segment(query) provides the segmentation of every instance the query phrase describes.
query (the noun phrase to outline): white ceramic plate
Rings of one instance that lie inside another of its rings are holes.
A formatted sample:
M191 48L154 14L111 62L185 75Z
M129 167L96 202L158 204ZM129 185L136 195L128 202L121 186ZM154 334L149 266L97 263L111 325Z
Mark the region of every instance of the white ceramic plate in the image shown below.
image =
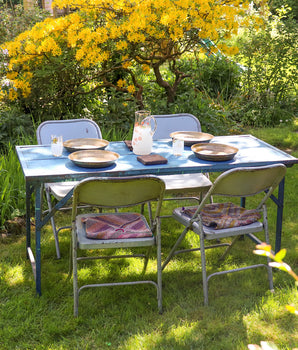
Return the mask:
M72 162L81 167L90 168L99 168L106 167L111 165L119 158L119 154L118 154L114 152L102 150L86 150L84 151L78 151L71 153L68 157Z
M76 139L71 139L64 142L63 145L69 152L72 152L82 150L92 150L100 149L102 150L106 148L109 143L107 140L100 139L94 138L78 138Z
M170 137L173 138L179 139L184 141L184 145L187 146L191 146L196 143L198 143L209 142L214 136L210 134L201 132L182 131L178 131L170 134Z

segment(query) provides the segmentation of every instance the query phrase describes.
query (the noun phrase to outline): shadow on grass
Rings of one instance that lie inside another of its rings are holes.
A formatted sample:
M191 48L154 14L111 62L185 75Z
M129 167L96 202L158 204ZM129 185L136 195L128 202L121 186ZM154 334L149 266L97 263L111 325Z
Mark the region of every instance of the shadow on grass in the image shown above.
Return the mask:
M35 296L34 283L30 265L26 259L24 236L6 246L5 254L1 256L1 311L0 330L2 349L26 349L30 348L43 349L245 349L246 344L265 339L266 333L262 327L258 333L254 325L253 341L249 330L251 326L247 320L247 314L259 324L270 326L274 322L274 332L278 332L284 342L294 343L293 328L288 325L293 321L284 313L279 317L272 311L264 318L267 303L272 303L273 296L268 292L268 283L265 269L261 269L224 276L216 277L210 281L210 307L203 307L203 299L199 253L184 254L174 258L163 272L163 296L164 314L158 315L155 287L145 285L89 289L82 291L80 297L79 316L76 320L73 316L73 303L72 280L67 280L69 249L69 232L65 231L61 236L61 247L62 259L56 260L53 238L47 228L42 239L42 285L43 295L39 297ZM138 278L141 264L121 259L119 262L108 263L107 261L82 263L81 278L85 282L94 282L95 277L99 277L104 281L129 278ZM240 253L236 252L232 254L233 261L237 261L250 250L246 241L240 243ZM208 254L208 262L212 263L209 269L213 271L221 265L214 264L219 253L215 251ZM151 259L145 276L155 279L155 260ZM167 251L174 239L170 234L165 241ZM285 282L284 274L277 274L279 283ZM252 254L247 259L252 260L257 258ZM186 240L185 247L192 245ZM227 264L231 264L232 260L228 259Z

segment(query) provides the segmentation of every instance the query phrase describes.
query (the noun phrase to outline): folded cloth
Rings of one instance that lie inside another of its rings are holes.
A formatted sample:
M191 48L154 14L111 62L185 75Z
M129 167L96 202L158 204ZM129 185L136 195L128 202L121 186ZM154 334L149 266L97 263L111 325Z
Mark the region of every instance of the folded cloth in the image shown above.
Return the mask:
M217 203L209 204L205 205L201 212L201 216L203 225L210 227L214 229L222 229L243 226L248 225L257 221L261 218L260 214L256 209L248 210L229 202L225 203ZM191 218L196 210L195 206L190 208L183 208L182 211Z
M135 213L120 213L116 214L105 214L96 216L82 217L82 222L85 228L86 236L92 239L110 239L131 238L152 237L152 232L149 227L146 221L141 214Z

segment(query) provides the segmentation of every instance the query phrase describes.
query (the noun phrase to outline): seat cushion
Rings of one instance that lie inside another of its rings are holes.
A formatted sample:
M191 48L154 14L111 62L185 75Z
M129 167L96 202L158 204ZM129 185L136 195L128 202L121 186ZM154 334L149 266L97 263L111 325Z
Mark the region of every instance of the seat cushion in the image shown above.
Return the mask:
M141 214L135 213L115 213L111 214L99 214L95 216L83 216L81 219L83 227L85 228L86 236L91 239L118 239L135 238L152 237L153 235L145 219Z
M262 221L257 221L250 224L228 228L220 229L214 229L214 227L208 227L203 225L204 238L208 240L217 239L239 235L251 234L263 231L264 227ZM185 208L182 207L174 209L173 214L173 218L175 219L183 225L188 226L190 222L191 217L185 213ZM198 220L192 224L191 229L194 232L199 235L201 234L200 226ZM193 207L194 210L197 207Z
M201 212L201 216L202 220L204 226L210 227L216 230L235 227L243 226L251 224L259 220L261 217L260 213L256 209L248 210L244 208L234 204L230 202L224 203L217 203L209 204L205 205ZM196 210L195 206L190 208L185 208L184 213L190 217L192 217Z

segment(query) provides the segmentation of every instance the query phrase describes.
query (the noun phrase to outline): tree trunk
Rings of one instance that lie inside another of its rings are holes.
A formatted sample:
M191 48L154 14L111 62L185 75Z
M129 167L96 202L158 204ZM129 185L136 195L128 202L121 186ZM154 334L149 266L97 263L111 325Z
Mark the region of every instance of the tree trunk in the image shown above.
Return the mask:
M156 63L158 64L153 65L153 68L156 79L157 84L165 89L167 97L167 104L173 103L175 101L176 93L176 89L173 88L169 83L164 80L163 79L159 69L161 65L161 63Z

